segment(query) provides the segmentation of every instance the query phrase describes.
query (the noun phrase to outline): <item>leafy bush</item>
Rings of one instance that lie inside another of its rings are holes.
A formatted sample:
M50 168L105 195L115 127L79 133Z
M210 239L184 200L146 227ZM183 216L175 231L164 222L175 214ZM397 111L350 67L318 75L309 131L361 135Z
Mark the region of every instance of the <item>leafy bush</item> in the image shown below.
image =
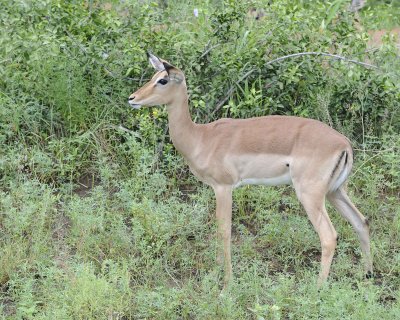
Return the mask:
M132 113L126 105L126 97L153 72L148 68L144 52L149 48L183 69L188 80L194 118L200 123L226 116L247 117L271 114L291 114L321 119L344 132L354 140L363 143L366 135L381 136L384 132L399 131L399 100L398 75L389 72L397 59L394 47L385 46L381 51L366 53L367 34L357 30L352 14L347 12L344 5L333 8L321 1L312 6L302 1L278 1L268 4L261 1L252 3L229 1L219 4L208 2L199 7L199 17L192 15L194 5L181 2L169 3L166 8L155 3L140 4L95 3L40 1L6 5L0 17L6 29L1 41L1 53L4 63L1 80L1 140L7 144L21 142L27 146L38 145L48 164L50 175L41 174L43 181L63 182L70 179L74 181L88 171L96 171L95 167L88 168L88 164L97 158L99 150L99 134L103 139L100 148L114 151L120 141L110 138L111 131L104 136L104 125L123 126L138 132L141 142L150 148L156 148L161 139L168 145L169 141L163 133L166 126L166 112L147 110ZM331 52L360 60L370 59L378 64L381 69L377 71L344 62L310 56L288 59L271 64L265 63L282 55L304 51ZM266 15L258 22L245 15L250 5L263 9ZM179 23L173 13L177 10L183 11L186 32L180 32ZM60 150L70 155L62 160ZM169 153L171 148L167 146L163 150Z

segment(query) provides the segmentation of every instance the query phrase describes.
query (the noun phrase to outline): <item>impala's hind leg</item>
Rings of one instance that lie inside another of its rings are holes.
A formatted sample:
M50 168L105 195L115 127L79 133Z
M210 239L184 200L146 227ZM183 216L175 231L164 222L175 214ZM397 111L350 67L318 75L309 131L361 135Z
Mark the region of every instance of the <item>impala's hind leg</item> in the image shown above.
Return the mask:
M304 207L310 220L320 239L321 245L321 268L318 280L318 287L320 287L327 279L335 250L337 241L337 234L330 220L325 207L325 194L320 191L324 188L318 188L314 185L302 185L298 183L294 183L294 188L295 186L297 196Z
M370 249L370 242L368 221L358 210L351 201L343 188L339 188L339 189L335 191L328 194L328 199L332 204L349 223L350 223L357 233L361 243L361 248L364 255L365 263L365 269L367 278L371 277L373 269L372 266L372 259Z

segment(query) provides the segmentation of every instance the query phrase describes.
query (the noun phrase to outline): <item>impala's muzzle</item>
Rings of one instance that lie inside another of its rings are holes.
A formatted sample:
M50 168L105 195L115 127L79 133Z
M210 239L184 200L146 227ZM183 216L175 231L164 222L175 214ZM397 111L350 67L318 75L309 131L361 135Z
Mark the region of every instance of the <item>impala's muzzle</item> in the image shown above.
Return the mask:
M128 98L128 102L131 107L135 109L138 109L142 106L139 104L137 104L134 102L135 96L131 96Z

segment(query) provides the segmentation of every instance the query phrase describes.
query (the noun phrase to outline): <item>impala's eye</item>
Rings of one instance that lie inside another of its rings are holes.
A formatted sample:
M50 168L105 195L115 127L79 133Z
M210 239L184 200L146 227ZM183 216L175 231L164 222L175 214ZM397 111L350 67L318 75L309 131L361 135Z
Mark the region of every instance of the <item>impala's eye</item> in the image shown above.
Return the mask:
M162 85L164 85L168 83L168 80L164 79L160 79L158 82L159 83Z

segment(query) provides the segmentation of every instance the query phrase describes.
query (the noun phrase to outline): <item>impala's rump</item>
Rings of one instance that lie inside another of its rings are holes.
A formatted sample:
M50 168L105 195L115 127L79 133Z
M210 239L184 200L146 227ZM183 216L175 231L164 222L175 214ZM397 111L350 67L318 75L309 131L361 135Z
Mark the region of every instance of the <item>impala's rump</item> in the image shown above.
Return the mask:
M331 174L331 179L332 177L331 183L329 189L330 192L335 191L341 187L345 182L347 179L349 174L350 174L352 167L353 159L351 146L349 150L345 150L341 153L339 158Z

